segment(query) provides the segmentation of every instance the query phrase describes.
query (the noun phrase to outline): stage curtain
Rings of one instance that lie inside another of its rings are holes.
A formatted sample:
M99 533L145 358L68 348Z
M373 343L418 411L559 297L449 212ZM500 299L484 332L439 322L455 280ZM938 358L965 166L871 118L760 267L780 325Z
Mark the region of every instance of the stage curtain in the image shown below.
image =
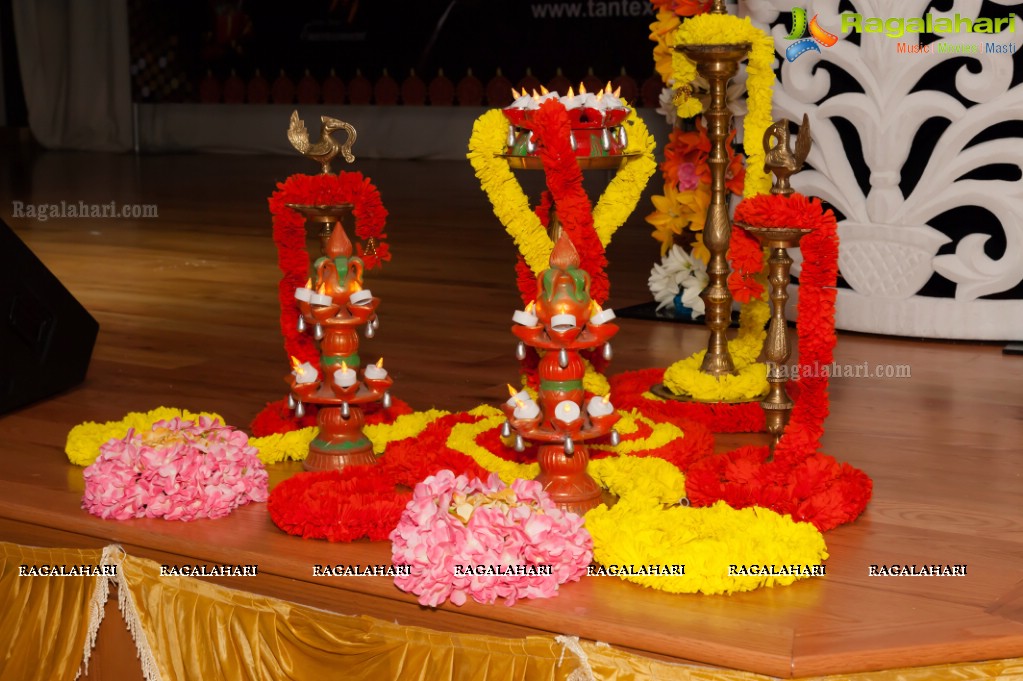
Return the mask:
M29 547L0 542L0 642L0 681L71 681L75 679L86 652L91 650L107 593L107 581L93 576L21 576L19 567L101 565L103 550L51 549ZM90 630L90 615L95 626Z
M46 147L103 151L129 151L134 143L131 95L128 12L126 0L13 0L13 13L16 41L30 128L39 143Z

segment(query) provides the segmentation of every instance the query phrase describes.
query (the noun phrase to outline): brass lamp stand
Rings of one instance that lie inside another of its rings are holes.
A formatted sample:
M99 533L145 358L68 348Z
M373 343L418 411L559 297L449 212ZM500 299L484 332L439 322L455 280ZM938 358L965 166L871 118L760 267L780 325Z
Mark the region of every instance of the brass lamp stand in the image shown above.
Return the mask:
M731 126L732 115L727 105L726 94L728 81L737 74L739 63L747 56L751 48L750 43L724 44L680 45L675 48L696 65L697 72L708 81L710 101L704 112L710 144L708 163L711 176L710 200L703 233L703 242L710 254L707 268L708 284L700 295L705 304L706 326L710 332L706 354L702 362L701 372L713 376L735 375L736 370L728 348L727 330L731 324L732 312L732 297L727 284L730 269L727 257L731 234L726 177L728 163L727 142ZM665 398L686 401L698 401L692 396L675 394L662 383L651 388L655 394ZM724 0L715 0L708 13L726 15Z
M772 437L771 446L772 453L788 422L793 403L787 392L788 370L786 365L791 353L787 335L787 323L785 313L792 261L787 249L798 247L801 238L811 230L794 228L773 228L739 224L749 233L758 239L762 246L770 249L769 266L771 290L772 315L764 347L764 351L769 369L768 374L769 392L760 403L764 411L767 428Z
M801 239L810 229L787 226L767 226L736 223L759 241L762 247L769 249L769 279L771 286L772 315L764 348L769 369L768 374L769 392L761 402L768 430L772 437L770 445L772 458L776 446L788 422L793 403L787 393L788 369L785 365L790 356L785 310L790 282L790 270L793 263L787 249L798 247ZM790 122L784 118L768 127L764 134L765 166L776 178L770 193L787 197L794 193L789 178L801 169L809 153L812 142L808 116L804 115L802 124L799 128L794 151L789 147L790 133Z
M726 332L731 323L732 299L727 283L730 268L726 257L730 242L731 226L728 210L728 192L725 185L728 162L727 143L731 122L731 113L726 104L726 90L728 81L737 74L739 62L745 58L750 49L750 44L733 45L684 45L676 48L697 65L697 72L710 83L710 103L705 112L711 146L708 161L711 177L711 197L703 233L703 241L710 254L707 268L708 284L701 295L705 303L706 325L710 332L707 351L700 369L705 373L717 376L736 373L728 348Z

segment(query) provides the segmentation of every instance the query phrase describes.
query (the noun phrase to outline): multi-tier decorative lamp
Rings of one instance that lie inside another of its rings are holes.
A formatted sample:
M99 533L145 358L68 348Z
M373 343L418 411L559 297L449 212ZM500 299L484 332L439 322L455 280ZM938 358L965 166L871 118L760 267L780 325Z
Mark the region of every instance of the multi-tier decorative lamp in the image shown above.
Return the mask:
M502 435L515 438L515 448L523 452L526 440L539 442L538 460L541 470L537 478L560 507L581 514L601 503L601 489L586 472L589 455L585 442L609 435L612 443L617 445L618 433L612 428L620 418L606 397L594 396L584 405L583 379L585 367L579 351L603 346L606 356L610 357L610 340L619 329L609 321L615 317L611 310L601 310L589 296L589 275L579 267L579 256L567 235L561 234L550 257L550 268L537 277L537 293L535 309L515 311L513 332L519 339L518 356L524 356L526 345L540 351L538 401L525 391L515 393L502 405L507 418Z
M318 430L303 466L308 470L340 470L347 466L376 463L372 445L362 431L364 423L363 405L379 402L387 409L391 401L389 389L393 382L380 362L364 366L359 353L359 329L364 326L367 339L374 336L379 323L376 313L380 300L363 287L364 261L353 253L353 247L342 221L353 212L353 203L311 205L288 203L287 207L304 217L308 228L318 229L322 254L313 262L312 273L306 286L297 288L294 297L298 310L297 331L311 334L319 347L319 366L292 358L293 372L285 379L290 388L288 403L298 417L304 416L306 404L316 405ZM351 125L325 115L320 140L313 143L297 113L292 114L288 137L297 150L321 165L321 175L329 175L331 160L340 153L349 163L355 159L350 150L356 134ZM333 139L332 133L345 130L348 136L343 144Z
M295 295L299 313L299 331L310 332L319 343L320 367L296 365L287 380L291 388L289 404L300 418L304 414L305 404L317 404L318 435L313 439L304 465L307 470L339 470L348 465L376 463L372 445L362 432L364 421L362 405L379 401L387 409L390 405L389 389L392 381L381 363L364 367L359 354L359 327L366 326L366 337L374 336L378 323L376 311L380 301L362 286L362 260L352 255L352 245L340 220L351 211L351 205L309 206L290 204L291 208L302 214L310 223L332 225L324 254L314 264L315 288L299 288Z

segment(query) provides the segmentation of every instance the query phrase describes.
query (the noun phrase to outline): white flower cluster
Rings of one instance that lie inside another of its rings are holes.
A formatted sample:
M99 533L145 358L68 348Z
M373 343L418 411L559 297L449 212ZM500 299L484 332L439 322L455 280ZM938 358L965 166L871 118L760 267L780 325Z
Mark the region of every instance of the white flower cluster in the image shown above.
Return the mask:
M705 315L705 303L699 295L709 282L705 264L701 260L686 253L680 246L674 245L662 259L661 264L654 264L648 282L650 290L658 304L657 310L674 305L674 297L681 293L681 303L692 310L693 319Z

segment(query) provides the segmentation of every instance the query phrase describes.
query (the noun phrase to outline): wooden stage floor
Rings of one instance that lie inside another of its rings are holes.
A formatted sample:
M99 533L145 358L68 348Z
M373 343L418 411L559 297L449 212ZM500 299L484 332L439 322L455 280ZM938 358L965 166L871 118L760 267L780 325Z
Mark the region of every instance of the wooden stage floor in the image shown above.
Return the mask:
M875 481L874 499L859 521L827 533L827 577L733 596L673 596L609 578L588 578L565 587L556 599L503 606L421 608L384 578L313 578L311 564L388 562L386 544L338 545L294 539L276 530L261 504L242 508L227 519L183 524L155 521L103 522L80 510L81 474L62 454L70 427L86 420L102 422L161 405L216 411L243 428L267 402L281 398L286 364L277 323L276 262L266 198L289 173L315 171L302 157L142 156L30 152L8 143L0 167L0 215L100 322L101 330L85 384L0 418L0 540L55 546L99 546L118 541L131 553L161 560L259 563L260 575L242 587L335 610L439 629L499 634L567 633L665 659L753 671L779 677L806 676L1023 656L1023 357L1002 356L1000 344L950 343L840 334L836 362L909 365L911 378L836 378L825 451L867 472ZM394 394L417 408L463 409L500 402L517 374L509 319L516 306L513 245L493 216L467 162L357 161L351 168L373 176L391 213L388 231L395 260L366 280L382 301L380 330L365 351L384 356L395 380ZM622 319L612 372L667 365L703 345L707 334L700 326ZM647 302L646 278L659 251L642 216L651 210L646 199L609 247L613 306ZM159 218L135 220L12 220L13 201L38 202L155 203ZM868 577L870 564L967 564L964 578ZM721 436L719 449L765 440L763 436ZM293 465L274 468L277 481L299 468ZM535 174L525 179L533 191L540 186Z

